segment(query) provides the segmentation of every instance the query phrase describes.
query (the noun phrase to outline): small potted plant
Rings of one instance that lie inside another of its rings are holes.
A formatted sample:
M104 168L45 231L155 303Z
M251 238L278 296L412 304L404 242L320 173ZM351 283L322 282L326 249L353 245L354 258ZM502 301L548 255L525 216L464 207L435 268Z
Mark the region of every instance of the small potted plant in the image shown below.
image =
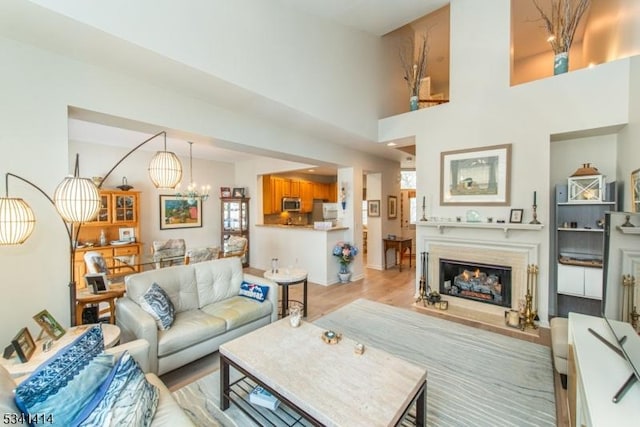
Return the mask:
M349 266L350 264L358 253L359 252L356 246L342 241L340 241L333 247L332 255L338 257L340 265L340 270L338 274L341 283L347 283L350 281L351 273L349 270Z

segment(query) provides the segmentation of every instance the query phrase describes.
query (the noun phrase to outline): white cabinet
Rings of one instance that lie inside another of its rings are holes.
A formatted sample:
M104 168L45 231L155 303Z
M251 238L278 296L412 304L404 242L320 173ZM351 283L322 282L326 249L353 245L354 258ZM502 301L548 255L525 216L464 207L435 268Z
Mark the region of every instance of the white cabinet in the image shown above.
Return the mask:
M595 268L578 266L566 265L558 263L558 287L557 292L563 294L595 299L602 299L603 279L601 268Z

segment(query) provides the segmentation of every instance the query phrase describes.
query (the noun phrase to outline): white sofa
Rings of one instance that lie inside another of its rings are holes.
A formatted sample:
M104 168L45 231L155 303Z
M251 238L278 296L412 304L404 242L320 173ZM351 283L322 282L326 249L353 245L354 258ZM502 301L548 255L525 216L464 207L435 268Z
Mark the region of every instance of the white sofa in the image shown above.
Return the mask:
M243 273L240 257L233 257L148 271L128 276L125 281L126 296L117 300L116 313L117 324L121 329L122 342L142 338L150 343L150 368L152 372L161 375L216 351L222 343L277 320L278 284L267 279ZM175 319L169 330L159 330L152 316L142 309L138 302L153 283L157 283L167 294L175 308ZM268 286L269 290L265 302L260 302L238 295L242 281Z
M149 344L143 340L137 340L105 350L105 352L113 354L118 354L127 350L146 374L147 380L158 388L159 394L158 405L150 427L171 426L194 426L190 419L174 399L168 389L156 375L152 373L148 373L149 365L148 357L149 355ZM15 389L17 384L4 367L0 366L0 411L11 419L19 420L18 415L20 412L15 403L13 390ZM28 425L25 423L16 422L11 424L24 425ZM11 418L12 414L16 414L16 418Z

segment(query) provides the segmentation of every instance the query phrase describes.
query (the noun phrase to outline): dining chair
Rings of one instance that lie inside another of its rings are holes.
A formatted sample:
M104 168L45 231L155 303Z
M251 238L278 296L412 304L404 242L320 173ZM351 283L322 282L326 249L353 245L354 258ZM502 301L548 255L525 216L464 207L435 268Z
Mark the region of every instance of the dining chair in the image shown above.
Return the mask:
M153 253L153 259L156 269L172 265L183 264L186 251L186 244L184 239L167 239L169 240L153 241L152 247Z
M187 250L185 257L185 264L188 264L202 262L210 260L217 259L219 255L220 249L219 247L204 247L200 248L195 248Z
M105 259L101 253L96 251L89 251L84 254L85 264L87 268L87 272L95 274L99 273L106 275L108 281L111 283L124 282L124 277L136 271L132 267L124 265L121 267L117 267L113 270L109 268ZM129 271L119 271L122 269L125 269Z

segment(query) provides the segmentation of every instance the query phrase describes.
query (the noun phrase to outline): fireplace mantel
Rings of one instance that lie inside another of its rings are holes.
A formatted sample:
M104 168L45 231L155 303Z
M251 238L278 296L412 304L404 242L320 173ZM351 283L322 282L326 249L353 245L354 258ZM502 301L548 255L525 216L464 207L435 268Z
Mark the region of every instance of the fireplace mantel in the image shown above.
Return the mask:
M543 224L530 224L508 223L498 223L466 222L440 221L421 221L416 222L416 226L432 227L437 229L442 234L446 228L465 228L488 229L502 230L507 238L509 230L539 231L543 229Z

